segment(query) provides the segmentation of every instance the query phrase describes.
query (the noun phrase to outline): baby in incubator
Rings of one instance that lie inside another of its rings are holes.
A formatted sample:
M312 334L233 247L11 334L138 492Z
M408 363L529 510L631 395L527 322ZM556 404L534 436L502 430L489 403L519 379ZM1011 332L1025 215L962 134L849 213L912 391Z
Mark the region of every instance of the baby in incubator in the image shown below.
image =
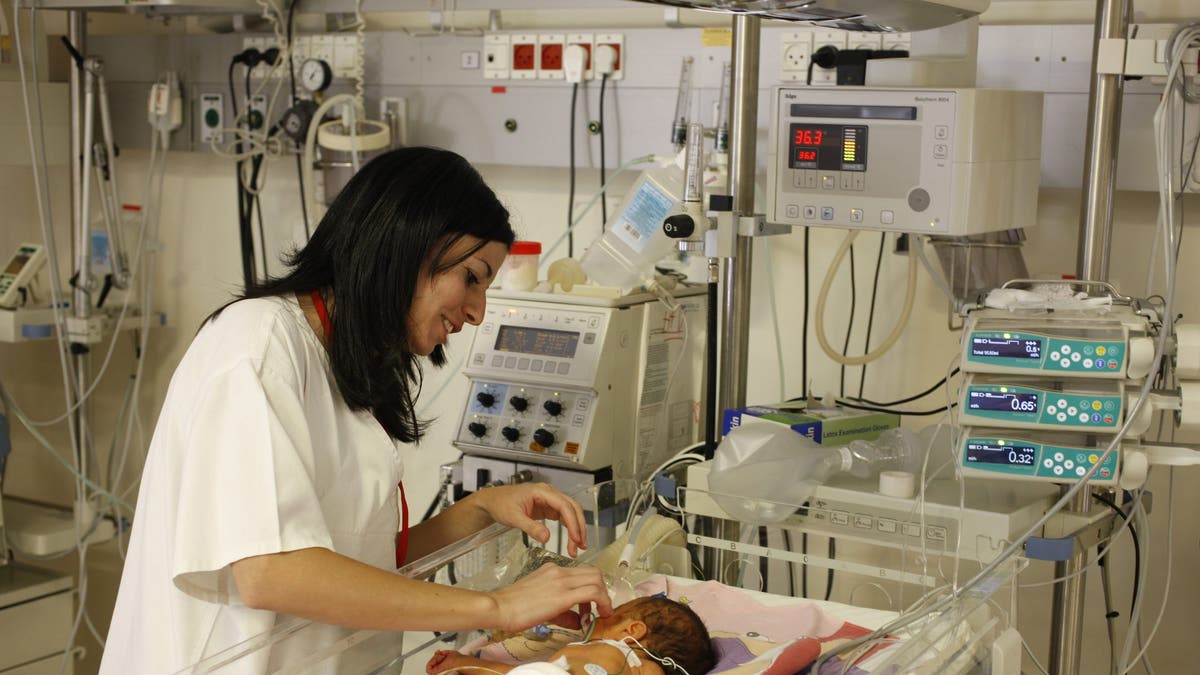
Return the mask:
M427 675L503 673L514 675L614 675L621 673L648 675L703 675L716 665L716 657L703 621L687 606L664 597L646 597L632 600L617 607L609 617L596 619L585 631L585 641L568 645L551 656L548 661L515 665L479 659L452 651L438 651L426 666Z

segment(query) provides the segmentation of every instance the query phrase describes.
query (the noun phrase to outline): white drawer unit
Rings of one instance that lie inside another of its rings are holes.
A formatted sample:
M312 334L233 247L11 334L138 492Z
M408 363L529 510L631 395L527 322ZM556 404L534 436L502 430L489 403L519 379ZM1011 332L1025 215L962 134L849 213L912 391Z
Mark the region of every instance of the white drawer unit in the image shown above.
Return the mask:
M62 672L68 675L73 672L73 659L68 657L65 670L61 670L73 623L74 603L71 578L15 563L0 567L0 675L31 675Z

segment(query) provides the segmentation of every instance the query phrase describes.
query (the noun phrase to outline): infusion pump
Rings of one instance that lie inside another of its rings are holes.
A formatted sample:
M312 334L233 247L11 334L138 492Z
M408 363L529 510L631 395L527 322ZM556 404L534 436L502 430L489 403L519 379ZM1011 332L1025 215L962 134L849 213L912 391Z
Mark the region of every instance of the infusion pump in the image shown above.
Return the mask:
M774 88L768 155L767 221L778 224L880 230L956 236L1034 226L1039 182L1043 94L1039 92L978 89L873 89L858 87L783 87Z
M673 454L695 442L700 428L700 402L706 303L700 289L676 291L677 310L650 295L629 296L615 300L529 292L489 291L487 310L473 340L465 372L469 379L469 391L454 443L469 459L481 457L508 461L519 467L531 465L589 472L598 480L610 478L643 478ZM477 487L466 474L467 489Z
M1122 447L1102 460L1104 452L1124 423L1153 360L1157 316L1129 304L1081 311L1029 312L983 309L970 313L963 331L961 367L965 375L959 398L959 419L964 428L959 438L959 463L966 475L1032 481L1067 483L1081 479L1096 463L1101 462L1090 482L1110 486L1120 483ZM1131 446L1149 422L1148 418L1135 424L1123 443ZM1149 416L1151 406L1144 406L1138 417Z

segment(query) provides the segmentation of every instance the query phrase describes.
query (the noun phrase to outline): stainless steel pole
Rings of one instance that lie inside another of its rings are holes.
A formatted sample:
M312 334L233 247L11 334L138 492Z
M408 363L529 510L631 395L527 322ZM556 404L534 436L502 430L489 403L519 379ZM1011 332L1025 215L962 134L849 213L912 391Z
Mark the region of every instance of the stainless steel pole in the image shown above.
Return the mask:
M1080 215L1080 230L1077 263L1077 277L1086 280L1103 281L1108 280L1111 233L1111 216L1119 143L1123 82L1123 74L1093 73L1089 96L1089 107L1085 154L1083 194ZM1093 71L1097 68L1104 40L1127 38L1130 18L1127 12L1126 0L1098 0L1093 51Z
M88 189L90 185L91 148L87 146L93 136L91 107L94 97L94 78L74 66L71 71L71 98L73 190L72 194L73 234L74 285L71 315L81 327L86 325L91 313L91 281ZM77 469L86 476L90 454L90 437L88 407L85 397L89 370L89 358L86 344L75 342L75 331L69 330L75 391L73 397L74 409L72 413ZM68 14L69 40L80 54L87 54L86 31L86 12L73 11ZM78 510L83 504L77 504L76 517L80 515Z
M1123 74L1094 72L1089 95L1089 113L1086 141L1083 194L1080 215L1080 231L1077 264L1077 277L1084 280L1103 281L1108 280L1112 220L1111 216L1118 153L1123 84ZM1050 653L1050 671L1055 675L1074 675L1080 672L1080 663L1085 580L1083 575L1073 576L1085 567L1088 551L1082 548L1069 560L1055 564L1055 577L1071 577L1054 585ZM1101 52L1107 39L1127 38L1129 23L1127 0L1097 0L1097 8L1092 62L1094 71L1099 69ZM1090 510L1091 494L1086 488L1080 492L1070 505L1071 510L1083 514Z
M730 175L729 182L733 199L734 223L738 216L753 214L756 165L757 120L761 18L747 15L736 15L733 20ZM725 273L722 289L722 331L718 404L717 413L722 416L724 410L745 405L747 378L751 276L753 257L753 238L737 235L734 257L724 259ZM720 553L705 560L715 562L715 578L725 582L724 575L736 554ZM740 524L724 520L717 523L720 539L738 541Z
M730 178L734 216L753 215L755 178L761 20L756 16L738 15L734 19L733 46L733 63ZM723 291L723 313L719 413L726 409L745 405L746 393L753 238L737 235L735 256L725 261L725 281Z
M1050 671L1052 675L1074 675L1080 672L1080 661L1083 630L1084 574L1073 576L1086 566L1088 549L1081 547L1070 560L1055 563L1055 578L1071 577L1054 585L1051 625L1050 658ZM1082 489L1067 507L1074 512L1084 514L1090 510L1091 493L1089 489ZM1064 492L1069 488L1062 486Z

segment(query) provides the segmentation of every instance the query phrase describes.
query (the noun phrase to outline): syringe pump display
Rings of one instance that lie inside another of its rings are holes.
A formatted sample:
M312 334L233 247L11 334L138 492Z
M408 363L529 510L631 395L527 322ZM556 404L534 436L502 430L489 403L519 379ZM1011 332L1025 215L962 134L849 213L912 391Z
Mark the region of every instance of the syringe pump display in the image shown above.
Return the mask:
M1121 382L1072 381L1068 382L1009 376L970 375L963 386L960 413L962 423L997 425L1020 428L1068 429L1113 432L1121 425L1124 406L1124 388Z
M962 467L966 474L996 478L1058 482L1070 482L1083 477L1102 457L1105 448L1104 443L1060 436L1031 433L1012 435L1008 432L994 429L972 429L967 430L961 443ZM1113 452L1093 475L1091 482L1095 484L1115 484L1118 479L1118 452Z
M1042 331L994 330L981 321L965 335L963 359L974 370L984 372L1028 373L1033 372L1064 374L1086 378L1125 379L1128 334L1119 323L1086 329L1068 328L1056 331L1055 326L1047 324Z

